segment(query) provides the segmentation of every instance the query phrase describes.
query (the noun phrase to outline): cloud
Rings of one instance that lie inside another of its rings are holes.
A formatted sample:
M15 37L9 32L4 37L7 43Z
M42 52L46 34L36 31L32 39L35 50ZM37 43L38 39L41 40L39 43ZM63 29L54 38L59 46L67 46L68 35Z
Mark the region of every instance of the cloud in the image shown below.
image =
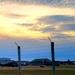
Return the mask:
M39 21L47 24L51 24L52 22L52 24L60 22L62 23L73 22L75 21L75 18L73 16L61 15L55 15L54 16L50 16L40 17L42 18L38 19Z
M75 29L74 25L75 27L74 22L75 20L73 16L59 15L56 15L52 16L48 16L42 17L39 19L37 20L42 23L43 21L43 23L49 25L47 27L43 28L43 31L51 31L54 30L52 31L56 30L54 31L60 30L58 31L63 30L67 30L65 29L70 30L74 30Z
M75 6L75 0L0 0L3 2L8 2L6 3L10 2L14 3L18 2L16 3L29 4L34 4L43 5L47 5L57 7L70 7L74 8Z
M64 31L60 33L66 35L73 37L75 37L75 31Z
M58 39L59 40L63 39L63 41L65 37L65 39L68 38L69 38L69 36L61 33L58 33L57 35L57 32L55 36L53 36L54 39Z
M64 7L73 7L74 9L75 5L75 0L52 0L51 5L55 6L59 7L57 6Z
M73 10L75 10L75 9L71 8L62 8L62 11L61 8L57 7L48 6L44 5L28 4L12 3L8 4L10 3L4 3L6 4L1 4L0 7L0 27L3 27L3 29L0 29L1 34L2 34L8 37L17 38L35 38L48 37L49 35L51 36L56 35L55 33L61 30L59 30L61 24L65 22L65 20L68 22L72 21L70 20L73 19L72 16L75 16L74 12L75 13ZM5 34L1 33L3 32L7 32ZM62 17L62 21L61 19ZM69 20L66 20L67 19Z
M16 19L21 18L28 17L28 15L22 14L20 14L8 12L4 13L6 12L2 13L2 11L0 14L4 16L4 17L11 18L18 18Z
M44 32L51 32L55 31L55 28L52 26L48 26L44 28L41 30Z
M22 57L25 58L27 58L23 56L27 54L28 55L30 54L34 55L35 53L36 55L40 53L39 57L46 57L50 51L50 43L47 37L50 37L52 41L56 42L55 43L55 47L58 57L60 57L61 58L61 56L59 56L59 54L61 51L65 52L65 50L70 57L74 52L72 52L71 54L72 48L71 48L70 49L68 44L70 44L70 47L72 47L74 48L73 51L74 51L75 47L73 43L75 39L75 24L74 26L75 20L75 4L74 0L19 0L19 2L16 1L18 0L8 0L5 2L5 0L4 1L4 2L0 2L0 46L1 46L0 48L2 52L1 53L2 55L0 56L6 56L4 52L3 54L3 50L5 53L5 48L6 50L7 48L6 53L9 53L9 55L7 54L8 57L11 57L11 52L13 54L14 54L16 46L15 47L14 41L16 41L22 48L22 53L23 51ZM43 38L46 40L39 40ZM65 58L63 54L63 56L62 58ZM28 53L31 52L32 50L32 53ZM70 50L70 52L67 51ZM16 56L14 55L12 55L12 56ZM68 58L68 57L66 58L67 60ZM37 43L36 41L37 39ZM24 54L25 52L26 54ZM16 55L17 56L17 53ZM29 57L28 58L29 60Z
M75 26L74 22L75 20L73 16L59 15L56 15L52 16L46 16L39 19L37 20L42 23L42 22L48 25L44 28L42 28L42 31L46 33L47 32L53 33L52 34L52 38L55 39L63 39L63 41L65 37L66 38L75 37Z
M16 23L16 25L21 26L25 26L23 27L28 26L33 26L33 24L25 23Z
M75 20L73 16L60 15L56 15L54 16L50 16L50 19L54 20L56 22L70 22Z
M67 24L65 23L61 25L59 30L56 30L56 36L55 34L54 38L59 38L57 39L62 38L64 39L65 38L70 38L75 37L75 24Z
M64 24L66 25L62 25L60 29L62 32L62 30L67 31L75 31L75 24Z
M52 0L1 0L1 2L7 2L7 1L11 2L15 2L27 4L45 4L52 3L54 1Z

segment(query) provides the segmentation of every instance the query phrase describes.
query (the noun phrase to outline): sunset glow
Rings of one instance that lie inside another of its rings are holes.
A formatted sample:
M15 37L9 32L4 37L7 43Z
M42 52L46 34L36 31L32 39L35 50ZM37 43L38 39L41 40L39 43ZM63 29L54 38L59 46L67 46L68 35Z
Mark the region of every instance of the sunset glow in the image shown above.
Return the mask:
M9 4L8 3L4 5L2 5L4 4L0 5L0 37L6 36L16 38L39 38L43 37L47 36L45 37L51 36L49 37L53 36L54 34L52 36L52 32L48 33L50 32L47 32L43 33L42 29L50 25L42 22L39 22L38 19L46 16L61 15L71 16L75 16L75 9L73 8L65 8L63 7L61 11L61 8L47 6L41 5L22 5L15 3L14 5L13 3ZM59 25L55 26L52 27L58 29Z
M61 59L59 60L66 59L75 59L75 52L74 54L75 48L75 14L75 0L19 0L21 1L15 0L0 0L0 50L1 52L0 57L9 57L14 56L13 59L17 59L16 49L15 51L16 46L15 46L14 42L17 42L22 48L22 58L26 59L25 56L26 54L28 60L33 59L34 57L38 58L50 58L50 44L51 44L49 40L48 39L49 36L52 42L53 40L55 43L56 60L57 59ZM28 56L29 54L30 56ZM4 53L5 52L7 53ZM74 56L71 56L72 55ZM29 57L29 59L28 58Z

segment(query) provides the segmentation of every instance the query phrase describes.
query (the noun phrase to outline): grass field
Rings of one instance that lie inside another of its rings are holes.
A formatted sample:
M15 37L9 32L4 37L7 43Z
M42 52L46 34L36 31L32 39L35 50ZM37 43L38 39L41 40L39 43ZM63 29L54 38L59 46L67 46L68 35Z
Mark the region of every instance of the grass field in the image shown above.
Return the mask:
M21 68L22 70L21 71L21 75L52 75L52 69L50 65L50 67L46 67L42 68L36 66L32 67L34 66L30 67L32 66L26 66ZM69 66L60 66L56 67L56 75L75 75L75 66L73 65L74 66L71 65ZM10 67L12 68L8 67L2 67L4 68L0 68L0 75L18 75L18 68L14 68Z
M52 71L50 70L23 70L22 72L21 70L21 75L52 75ZM73 70L67 71L69 70L65 71L67 70L57 70L56 73L56 75L75 75L75 71ZM18 71L12 70L0 70L0 75L18 75Z

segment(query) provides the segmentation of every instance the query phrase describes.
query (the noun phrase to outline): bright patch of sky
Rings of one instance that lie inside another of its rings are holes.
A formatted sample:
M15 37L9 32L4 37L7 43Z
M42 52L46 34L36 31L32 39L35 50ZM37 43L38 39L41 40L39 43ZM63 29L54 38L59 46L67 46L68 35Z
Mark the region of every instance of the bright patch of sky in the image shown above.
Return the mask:
M46 39L49 37L55 42L57 42L56 46L56 52L57 59L64 60L65 58L61 56L59 58L59 53L57 53L59 51L63 52L68 51L68 56L67 54L66 59L70 59L74 60L74 56L72 57L70 57L71 53L73 55L70 51L71 51L71 47L72 47L73 47L72 51L74 51L74 46L75 42L73 42L74 38L75 38L75 5L75 0L0 0L0 43L1 49L0 49L3 53L4 51L7 53L8 52L10 53L8 54L3 55L2 53L0 57L4 56L9 57L9 55L11 59L11 57L11 56L9 54L14 54L15 52L13 47L15 47L14 42L15 41L20 44L23 48L22 49L23 53L22 56L23 59L28 58L28 60L32 58L28 57L27 54L32 55L34 54L35 55L31 57L34 58L34 57L38 58L42 58L44 57L46 58L50 58L50 56L49 51L50 53L49 41ZM72 44L70 48L67 45L67 50L63 48L66 47L64 44L70 43ZM61 49L57 48L58 46L59 47L60 42L62 42L60 48ZM12 56L13 59L17 59L16 58L17 55L15 53L15 58L13 57ZM27 52L25 55L26 55L26 58L24 55L24 52ZM6 49L7 49L6 52L5 49ZM74 43L73 45L72 42ZM64 54L63 55L64 57ZM39 57L38 56L39 54Z

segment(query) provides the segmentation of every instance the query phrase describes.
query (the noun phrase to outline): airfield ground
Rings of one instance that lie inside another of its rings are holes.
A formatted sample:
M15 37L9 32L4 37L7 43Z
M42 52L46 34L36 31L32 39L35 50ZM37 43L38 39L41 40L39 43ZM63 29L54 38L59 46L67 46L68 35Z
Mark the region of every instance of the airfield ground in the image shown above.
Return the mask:
M52 75L52 67L50 66L41 67L39 66L22 66L21 69L21 75ZM56 75L75 75L75 65L71 65L67 66L63 65L65 66L57 66L56 69ZM18 67L0 67L0 75L18 75Z

